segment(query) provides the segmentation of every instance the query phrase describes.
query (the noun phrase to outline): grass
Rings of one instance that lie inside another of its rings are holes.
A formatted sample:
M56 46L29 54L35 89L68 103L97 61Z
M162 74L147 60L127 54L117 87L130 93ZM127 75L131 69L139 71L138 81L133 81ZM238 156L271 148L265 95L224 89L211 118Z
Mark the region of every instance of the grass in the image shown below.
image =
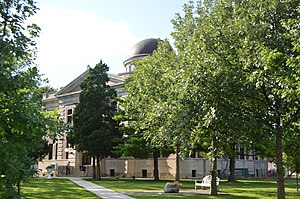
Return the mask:
M21 193L22 199L63 199L67 198L78 199L98 199L100 198L90 192L85 190L85 189L78 186L74 183L66 179L35 179L31 181L26 183L23 183L21 189Z
M122 179L103 179L99 181L93 180L88 180L92 182L113 190L120 192L130 192L131 196L138 199L170 198L178 198L182 199L193 198L204 198L214 199L219 198L234 199L238 198L245 199L261 199L259 198L268 199L273 199L277 197L276 188L276 181L272 180L240 180L234 183L230 183L225 181L220 181L220 196L216 197L211 196L207 195L193 194L167 194L149 193L145 194L135 193L133 192L142 192L146 190L150 191L157 190L157 192L163 192L163 187L167 181L163 180L158 182L150 180L144 180ZM296 180L286 180L285 183L286 199L300 198L300 192L296 191ZM180 190L194 190L194 181L188 180L182 180Z
M90 181L110 189L120 192L129 192L132 197L139 199L159 199L168 198L191 199L196 198L203 199L207 198L210 199L255 199L272 199L276 198L276 182L273 180L240 180L235 183L231 183L221 180L220 187L221 196L216 197L200 194L159 194L158 192L163 192L163 188L166 182L169 182L173 180L166 180L156 181L144 179L102 179L101 181L89 180ZM72 182L66 179L36 179L22 185L22 198L27 199L62 199L66 198L79 199L96 199L100 198L78 186ZM286 199L300 198L300 192L296 192L296 184L295 180L286 180L285 183ZM190 180L182 180L180 190L194 190L194 181ZM138 193L145 191L157 191L157 192L144 194Z

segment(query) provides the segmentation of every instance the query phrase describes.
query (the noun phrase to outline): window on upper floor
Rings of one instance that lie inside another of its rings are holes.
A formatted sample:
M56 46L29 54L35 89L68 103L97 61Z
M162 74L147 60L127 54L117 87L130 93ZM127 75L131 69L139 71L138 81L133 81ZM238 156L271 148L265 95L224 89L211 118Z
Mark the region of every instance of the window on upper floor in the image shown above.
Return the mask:
M72 113L73 115L73 110L72 109L68 109L67 112L67 124L70 126L74 125L73 124L73 118Z
M49 144L49 148L48 159L51 160L53 159L53 144Z

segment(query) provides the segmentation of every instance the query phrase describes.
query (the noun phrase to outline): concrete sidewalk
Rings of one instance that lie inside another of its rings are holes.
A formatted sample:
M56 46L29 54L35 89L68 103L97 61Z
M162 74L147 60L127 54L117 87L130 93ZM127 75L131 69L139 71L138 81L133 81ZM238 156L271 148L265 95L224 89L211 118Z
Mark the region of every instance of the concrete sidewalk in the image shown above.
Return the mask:
M78 185L95 194L105 199L133 199L133 198L121 193L116 192L114 191L98 185L87 181L77 177L68 177L67 179L71 180L72 181Z

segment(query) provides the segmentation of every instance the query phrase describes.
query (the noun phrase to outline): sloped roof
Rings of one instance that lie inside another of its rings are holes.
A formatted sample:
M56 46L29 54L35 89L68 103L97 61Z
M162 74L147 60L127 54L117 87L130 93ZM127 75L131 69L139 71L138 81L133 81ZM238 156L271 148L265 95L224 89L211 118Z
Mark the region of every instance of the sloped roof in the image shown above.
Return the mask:
M73 93L81 92L81 85L85 78L87 77L89 69L88 69L85 71L72 81L64 87L59 90L55 95L55 97L57 97L68 94ZM108 73L109 80L108 85L112 86L113 87L115 85L119 85L124 83L124 79L123 78L118 76L118 75Z

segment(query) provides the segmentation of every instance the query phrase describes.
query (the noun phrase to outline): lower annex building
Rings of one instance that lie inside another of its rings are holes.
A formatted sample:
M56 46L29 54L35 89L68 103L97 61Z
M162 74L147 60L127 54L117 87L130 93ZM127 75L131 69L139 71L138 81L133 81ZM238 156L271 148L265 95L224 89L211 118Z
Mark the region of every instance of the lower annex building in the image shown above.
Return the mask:
M37 164L43 175L47 173L47 167L51 165L55 168L55 175L61 176L65 176L67 171L67 165L70 164L70 176L77 176L92 177L92 161L91 157L86 156L82 153L71 147L67 139L67 132L63 132L62 138L54 142L49 138L49 154ZM88 73L88 69L56 93L43 93L43 102L45 103L47 110L51 110L58 109L61 118L67 125L72 125L73 120L72 115L76 106L79 102L79 97L81 90L80 85L86 77ZM143 159L136 159L131 157L109 158L109 157L101 161L101 176L108 176L137 177L153 177L153 158ZM146 56L151 55L154 50L157 49L158 39L149 38L141 41L133 46L130 57L123 62L126 71L118 74L108 74L109 80L108 84L117 91L118 96L127 96L123 89L124 78L132 73L133 67L130 63L134 60L141 59ZM268 169L268 162L265 160L261 160L253 154L246 154L243 148L237 147L240 155L236 157L236 176L245 178L250 177L265 177ZM188 157L180 161L180 172L181 178L200 178L210 173L210 161L199 156L199 153L195 152L192 156ZM161 156L158 161L160 178L174 178L176 171L176 159L175 155L170 155L166 157ZM225 157L218 159L218 171L219 177L226 177L229 169L229 159Z

